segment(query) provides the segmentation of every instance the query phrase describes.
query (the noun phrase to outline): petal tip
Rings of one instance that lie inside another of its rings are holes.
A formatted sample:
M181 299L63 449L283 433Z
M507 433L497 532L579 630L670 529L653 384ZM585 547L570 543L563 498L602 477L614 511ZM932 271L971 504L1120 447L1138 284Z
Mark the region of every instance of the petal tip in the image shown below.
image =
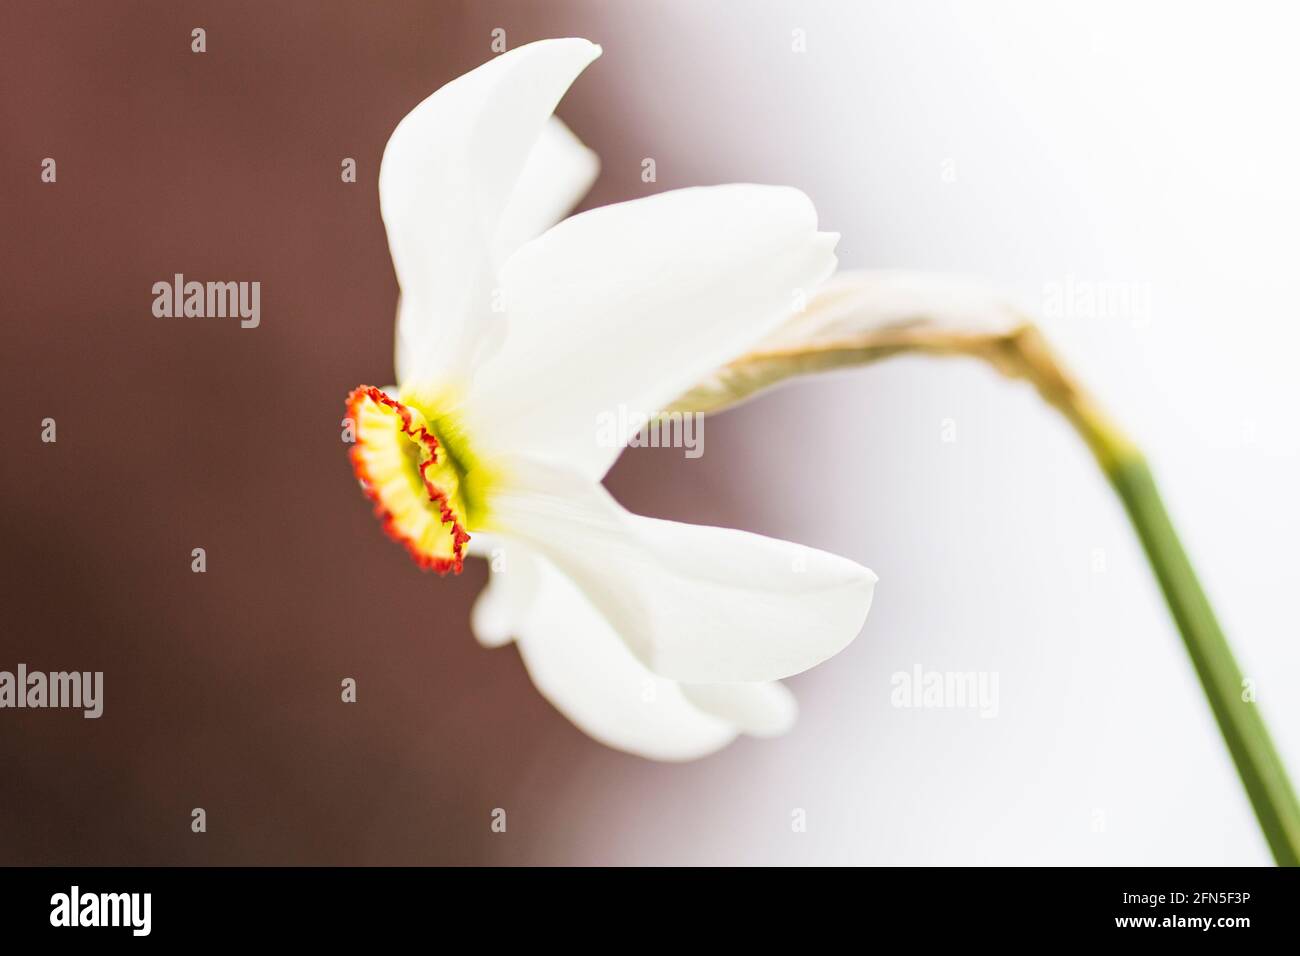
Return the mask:
M582 37L564 37L540 40L514 49L518 50L540 46L563 47L571 48L576 52L580 51L586 58L588 64L601 56L603 52L602 46Z

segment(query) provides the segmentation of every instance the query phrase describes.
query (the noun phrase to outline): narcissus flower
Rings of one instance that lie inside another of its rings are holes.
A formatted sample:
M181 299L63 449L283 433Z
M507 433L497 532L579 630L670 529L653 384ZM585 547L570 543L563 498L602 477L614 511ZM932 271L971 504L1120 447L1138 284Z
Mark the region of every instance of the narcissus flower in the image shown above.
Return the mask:
M818 232L812 203L795 189L750 185L686 189L592 210L554 225L594 180L598 161L552 114L563 93L601 49L582 39L541 41L504 54L435 92L400 122L386 147L379 179L381 207L401 292L397 329L395 388L358 387L347 400L356 433L352 461L386 528L424 568L459 573L467 555L492 556L489 582L470 621L479 642L494 647L513 639L536 686L567 718L608 746L659 759L690 759L718 749L741 732L762 736L783 732L795 718L793 697L777 680L812 667L843 649L859 633L870 605L875 575L845 558L737 530L688 525L633 515L617 504L600 483L622 447L597 440L597 420L614 408L659 409L776 329L789 315L798 290L811 290L833 272L835 235Z

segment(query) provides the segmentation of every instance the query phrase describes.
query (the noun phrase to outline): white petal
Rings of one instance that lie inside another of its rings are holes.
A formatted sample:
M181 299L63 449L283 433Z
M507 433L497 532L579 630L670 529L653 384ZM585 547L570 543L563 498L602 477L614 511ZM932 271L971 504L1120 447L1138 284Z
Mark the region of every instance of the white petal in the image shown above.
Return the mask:
M621 405L629 418L658 411L717 366L741 354L780 324L834 268L835 235L817 232L815 210L806 196L791 188L750 185L732 185L674 191L578 214L521 247L503 267L500 278L509 322L504 346L478 370L471 399L482 425L499 448L561 463L600 478L619 454L619 441L602 441L602 416L617 416Z
M470 541L480 547L471 553L487 558L489 570L488 583L475 601L471 614L471 629L479 643L487 648L501 646L517 636L535 600L539 578L538 558L522 547L498 540L493 542L488 550L481 550L488 544L483 540L488 536L476 535Z
M603 743L634 754L660 760L689 760L714 752L734 739L736 731L730 724L695 707L685 697L679 685L649 672L626 647L603 617L563 575L543 562L537 599L518 638L518 646L528 672L541 694L584 732Z
M488 583L479 594L472 608L470 618L471 630L480 645L487 648L499 647L513 640L517 632L514 625L511 603L503 585L497 581L496 574L491 574Z
M793 694L780 682L703 684L681 684L682 689L688 699L699 708L737 727L744 732L759 737L770 737L784 734L794 725L798 712L797 704Z
M496 240L496 262L503 263L524 243L538 236L558 222L571 211L588 191L598 175L600 164L596 153L584 145L558 117L551 117L532 149L499 224Z
M397 331L398 382L446 377L450 370L463 371L475 352L482 325L490 321L497 237L504 212L534 146L556 105L578 74L601 53L598 47L580 38L541 41L509 51L439 89L412 110L396 127L385 149L379 179L381 209L402 294Z
M515 461L510 482L495 494L492 513L495 529L527 541L571 577L646 666L662 676L695 683L777 680L812 667L842 650L860 631L871 602L876 575L852 561L798 545L737 530L683 524L631 515L619 506L597 482L538 462Z

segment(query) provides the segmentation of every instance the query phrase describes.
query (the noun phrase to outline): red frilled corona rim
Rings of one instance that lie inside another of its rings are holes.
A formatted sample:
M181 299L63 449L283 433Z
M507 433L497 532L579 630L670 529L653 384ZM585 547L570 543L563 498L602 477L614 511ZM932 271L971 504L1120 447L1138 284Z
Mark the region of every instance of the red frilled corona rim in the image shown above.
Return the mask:
M355 443L348 454L364 494L372 501L385 533L403 545L421 568L434 570L443 575L462 572L465 546L469 539L454 505L455 487L440 486L435 478L450 472L435 434L417 409L404 405L373 386L359 386L347 397L347 415L355 430Z

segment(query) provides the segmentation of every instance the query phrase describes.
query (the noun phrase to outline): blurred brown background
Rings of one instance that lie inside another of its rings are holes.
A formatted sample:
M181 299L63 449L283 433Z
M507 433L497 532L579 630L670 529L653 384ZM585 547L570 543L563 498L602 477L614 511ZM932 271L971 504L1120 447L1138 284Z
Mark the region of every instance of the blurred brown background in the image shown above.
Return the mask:
M530 4L318 2L170 3L6 3L0 15L0 107L3 219L4 434L1 668L105 671L105 716L95 721L67 711L0 712L0 863L470 863L512 857L506 841L529 828L532 800L582 761L612 766L636 762L588 742L534 692L513 649L481 651L467 629L468 608L485 575L477 561L457 580L424 576L381 532L356 488L338 433L344 395L359 382L390 382L395 285L377 206L376 175L386 137L405 112L441 84L488 58L491 27L504 25L511 45L577 30L581 23ZM262 282L262 326L244 331L232 320L153 318L151 285L179 271L188 278ZM592 79L567 100L562 114L613 165L633 148ZM605 177L595 199L609 202L639 184L633 162L625 178ZM487 826L494 806L509 809L509 834L494 837ZM341 678L358 680L358 704L340 703ZM191 808L207 809L208 833L190 833ZM357 159L358 183L340 182L342 158ZM57 419L57 444L40 442L40 421ZM207 53L191 53L190 30L207 29ZM39 181L42 158L57 160L57 183ZM207 549L207 573L190 572L193 547Z

